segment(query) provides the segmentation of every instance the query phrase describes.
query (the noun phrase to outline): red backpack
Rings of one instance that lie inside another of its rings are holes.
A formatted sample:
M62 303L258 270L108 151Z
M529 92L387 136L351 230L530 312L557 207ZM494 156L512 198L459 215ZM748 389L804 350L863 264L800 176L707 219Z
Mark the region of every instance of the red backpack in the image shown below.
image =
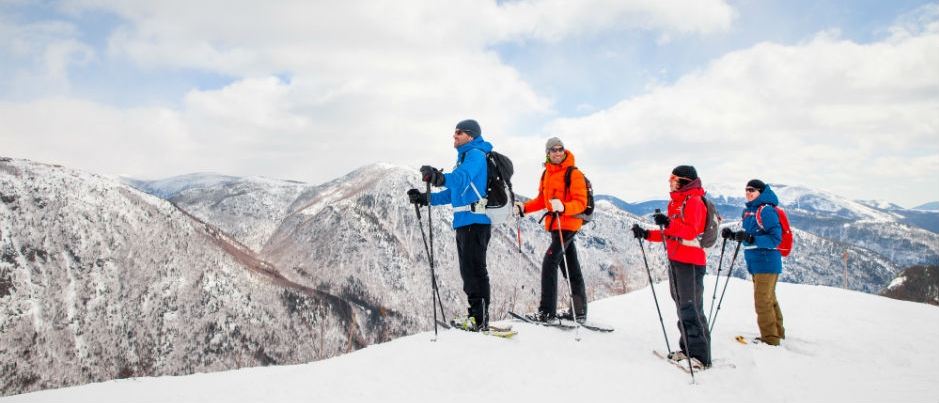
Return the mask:
M777 247L783 257L788 256L791 252L793 241L793 237L788 218L783 209L777 206L773 206L778 213L780 224L782 228L782 239L780 243ZM758 209L756 213L756 221L762 230L763 226L761 218L761 211L766 204L762 204Z

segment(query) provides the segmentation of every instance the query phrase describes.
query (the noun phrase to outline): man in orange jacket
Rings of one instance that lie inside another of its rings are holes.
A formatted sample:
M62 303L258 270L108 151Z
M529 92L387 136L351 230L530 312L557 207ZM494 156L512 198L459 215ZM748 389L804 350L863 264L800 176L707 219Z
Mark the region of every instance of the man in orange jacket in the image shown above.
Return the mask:
M581 229L582 219L575 217L587 207L587 188L583 173L575 167L575 158L571 150L566 150L560 138L552 137L546 142L546 162L537 197L525 203L516 202L515 209L521 215L545 209L549 210L543 218L546 231L552 235L552 241L543 259L541 281L541 298L538 313L529 316L529 319L546 322L557 318L557 273L559 266L561 271L570 281L572 304L572 310L566 314L581 322L586 321L587 305L585 284L578 259L573 236ZM571 170L569 187L566 183L569 168Z

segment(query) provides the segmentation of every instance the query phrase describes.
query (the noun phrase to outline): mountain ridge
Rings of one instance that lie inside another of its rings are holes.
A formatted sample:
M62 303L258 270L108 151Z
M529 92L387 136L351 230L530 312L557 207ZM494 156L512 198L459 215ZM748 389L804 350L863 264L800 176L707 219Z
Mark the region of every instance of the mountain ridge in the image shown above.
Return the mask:
M3 362L22 362L21 367L0 367L5 394L129 376L188 373L249 366L305 362L339 354L435 326L429 316L430 270L422 232L433 238L436 271L447 318L459 314L465 305L458 269L449 207L422 208L420 221L404 193L410 188L424 188L413 168L373 163L322 185L264 179L240 178L184 187L167 201L109 178L30 161L0 158L0 296L6 313L0 326ZM599 199L594 222L585 226L576 238L590 301L637 290L667 278L667 266L660 245L640 243L627 234L633 224L652 226L648 220ZM887 229L853 224L843 237L871 234L858 245L794 228L797 252L788 258L781 281L842 287L842 250L851 255L851 272L846 287L876 294L902 269L895 260L909 259L910 253L898 251L893 256L867 249L912 229L897 222ZM494 226L489 255L493 292L492 317L503 320L506 310L529 311L537 307L541 257L550 240L535 214L508 225ZM721 246L708 250L709 272L720 273L718 262L736 277L746 278L742 256L732 257L733 244L721 259ZM906 248L936 245L936 235L922 229ZM41 297L48 308L36 309L29 302L32 289L45 290ZM96 329L94 337L77 338L94 350L75 350L76 334L86 335L89 327ZM63 354L71 364L57 366ZM562 292L558 304L566 306L566 294ZM61 352L37 357L36 351ZM38 340L27 336L33 333L46 335ZM181 338L195 333L197 342ZM54 330L35 324L52 323ZM296 345L290 340L311 340ZM95 364L95 372L82 367Z

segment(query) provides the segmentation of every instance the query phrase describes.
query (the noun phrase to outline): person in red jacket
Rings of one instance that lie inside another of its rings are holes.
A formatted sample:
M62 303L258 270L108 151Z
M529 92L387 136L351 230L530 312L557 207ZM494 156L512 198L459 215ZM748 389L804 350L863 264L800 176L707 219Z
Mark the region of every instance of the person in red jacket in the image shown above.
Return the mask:
M704 232L707 215L707 209L702 199L705 193L694 166L680 165L673 170L669 179L671 199L667 208L667 215L658 212L653 216L656 223L662 230L646 230L636 224L631 228L635 237L653 242L665 242L669 264L669 278L671 295L676 304L679 318L678 327L681 333L680 350L669 354L672 359L681 360L689 356L698 361L693 365L703 368L711 367L711 353L709 327L703 309L704 276L706 272L706 258L705 253L698 240L698 236Z
M546 143L546 156L545 169L539 187L538 195L526 203L516 202L515 207L517 213L521 215L545 209L549 210L543 218L546 231L551 234L552 241L543 258L541 278L541 298L538 313L531 315L529 319L545 322L557 318L557 277L558 267L570 281L573 308L565 315L581 322L586 321L587 309L586 289L576 250L574 237L581 227L583 219L575 217L586 209L587 201L587 187L583 173L575 167L575 158L573 153L565 148L560 138L552 137ZM570 175L570 187L566 186L566 177L568 169L572 169Z

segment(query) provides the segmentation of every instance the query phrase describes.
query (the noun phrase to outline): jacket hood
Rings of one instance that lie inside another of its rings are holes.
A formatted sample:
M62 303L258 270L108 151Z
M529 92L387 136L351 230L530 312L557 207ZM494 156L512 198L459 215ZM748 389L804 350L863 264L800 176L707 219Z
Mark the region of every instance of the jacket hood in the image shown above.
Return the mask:
M676 191L670 193L671 199L676 200L683 199L689 196L703 196L705 192L702 186L701 178L697 178L692 181L683 187Z
M488 142L483 139L482 135L479 135L471 141L457 148L457 152L461 155L466 152L472 149L477 149L481 150L486 153L489 153L493 148L492 144Z

